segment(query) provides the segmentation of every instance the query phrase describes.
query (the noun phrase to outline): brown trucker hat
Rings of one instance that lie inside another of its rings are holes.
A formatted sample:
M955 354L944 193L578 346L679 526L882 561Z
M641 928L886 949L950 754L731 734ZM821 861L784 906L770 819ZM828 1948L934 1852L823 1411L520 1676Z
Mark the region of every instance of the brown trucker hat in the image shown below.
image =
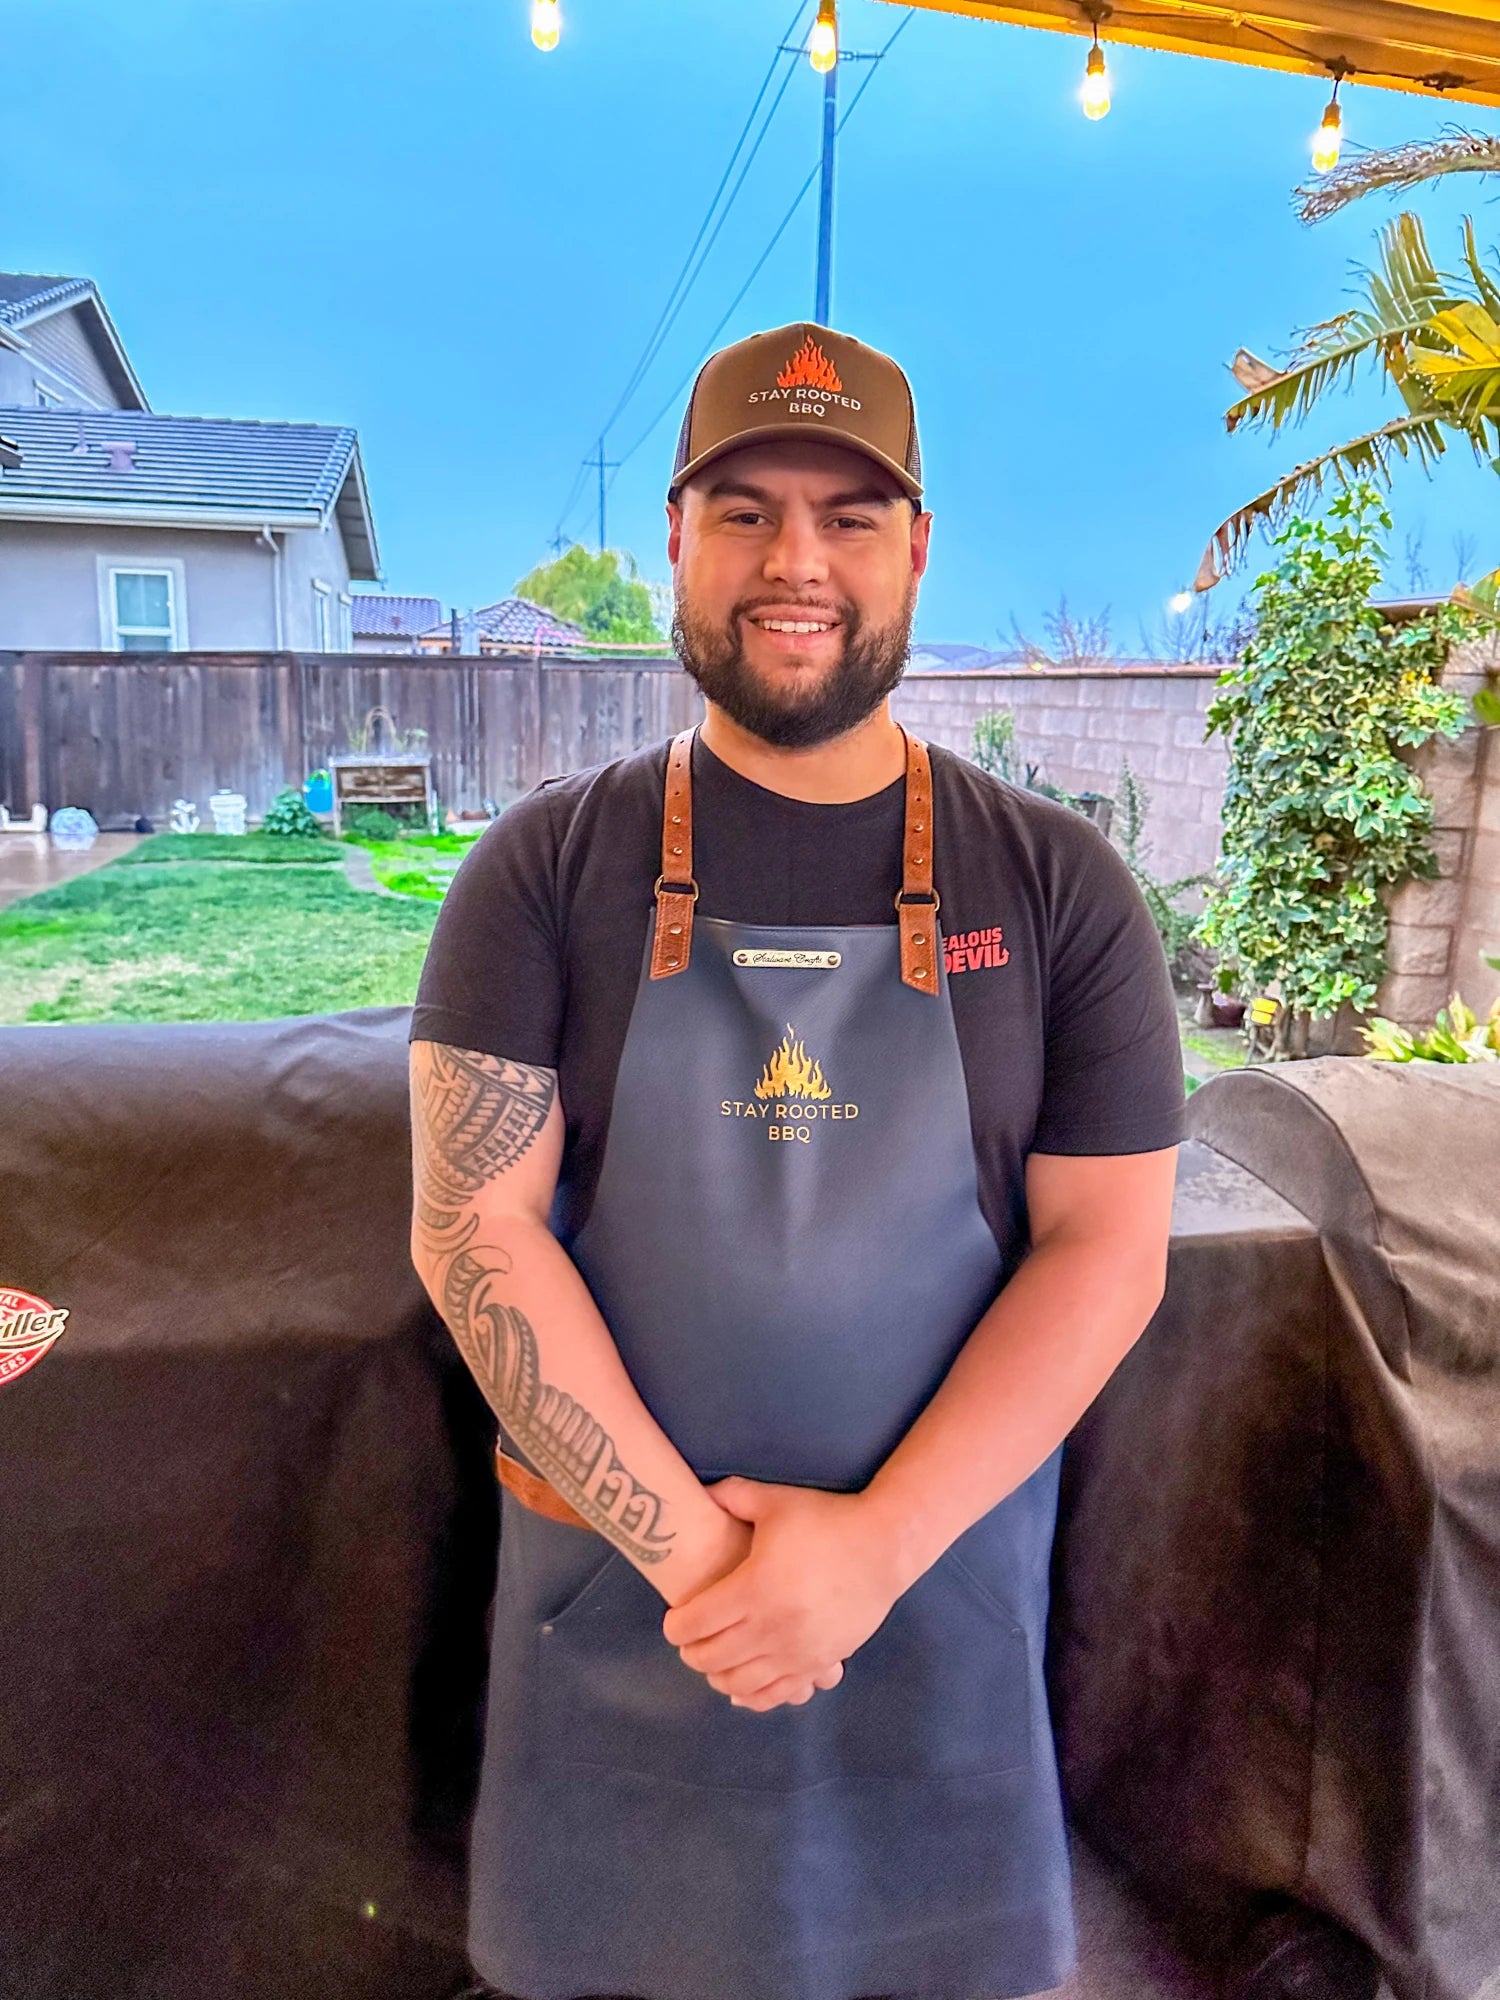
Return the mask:
M815 323L799 322L750 336L711 355L697 375L682 422L668 497L674 500L683 481L729 451L754 443L814 437L855 450L886 468L914 502L922 498L922 475L913 397L906 375L892 358L853 337Z

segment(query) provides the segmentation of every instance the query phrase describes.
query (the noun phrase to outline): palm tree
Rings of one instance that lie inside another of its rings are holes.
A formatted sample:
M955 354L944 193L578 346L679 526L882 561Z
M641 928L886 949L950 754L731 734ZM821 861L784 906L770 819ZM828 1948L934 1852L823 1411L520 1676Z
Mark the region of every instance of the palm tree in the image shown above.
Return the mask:
M1225 412L1229 431L1261 424L1273 431L1302 420L1325 393L1370 358L1397 391L1405 410L1388 422L1297 466L1223 520L1210 539L1195 579L1196 590L1210 589L1232 568L1259 523L1282 516L1293 504L1320 490L1330 474L1343 483L1366 476L1388 484L1395 458L1416 458L1429 472L1457 437L1500 473L1500 265L1481 261L1470 218L1463 219L1463 272L1455 276L1434 265L1419 218L1404 211L1381 229L1378 266L1365 271L1362 303L1302 332L1285 368L1274 368L1242 348L1231 367L1245 394ZM1314 222L1377 189L1404 189L1455 172L1500 173L1500 139L1452 128L1441 139L1363 152L1313 185L1300 188L1302 220ZM1492 609L1500 602L1499 568L1458 595Z

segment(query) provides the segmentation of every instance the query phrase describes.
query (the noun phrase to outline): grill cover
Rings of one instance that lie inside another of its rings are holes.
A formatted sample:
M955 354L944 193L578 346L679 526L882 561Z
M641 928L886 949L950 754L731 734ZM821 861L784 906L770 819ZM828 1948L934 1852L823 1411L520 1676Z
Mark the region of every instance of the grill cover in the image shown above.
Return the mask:
M1339 1919L1376 1951L1399 2000L1472 2000L1500 1967L1500 1069L1328 1059L1224 1075L1191 1096L1190 1129L1218 1160L1197 1213L1205 1255L1184 1256L1181 1215L1168 1295L1156 1320L1080 1426L1067 1454L1050 1651L1054 1705L1074 1818L1161 1903L1193 1919L1232 1919L1254 1892L1286 1892ZM1234 1215L1214 1256L1213 1175L1234 1162L1305 1216L1316 1236L1250 1245Z
M40 1364L0 1388L1 2000L437 2000L466 1984L463 1854L477 1773L497 1520L489 1413L411 1267L406 1008L256 1023L0 1028L0 1279L70 1311L66 1332ZM1069 1447L1054 1626L1055 1692L1075 1814L1162 1895L1203 1907L1261 1886L1290 1887L1339 1914L1379 1946L1404 2000L1468 2000L1495 1961L1496 1751L1500 1399L1492 1302L1497 1099L1460 1071L1437 1081L1344 1060L1214 1082L1191 1100L1201 1137L1184 1148L1167 1303Z

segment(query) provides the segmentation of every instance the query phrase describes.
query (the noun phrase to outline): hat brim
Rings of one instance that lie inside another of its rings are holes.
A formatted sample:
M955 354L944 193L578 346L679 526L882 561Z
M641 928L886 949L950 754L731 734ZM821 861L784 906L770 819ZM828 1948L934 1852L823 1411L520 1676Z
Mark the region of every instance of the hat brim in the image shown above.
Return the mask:
M783 441L830 443L851 450L879 465L895 479L906 497L920 502L924 488L904 467L859 436L839 427L818 425L816 429L804 422L799 423L757 425L715 443L687 462L674 476L668 490L669 499L687 481L709 465L733 451L748 446Z

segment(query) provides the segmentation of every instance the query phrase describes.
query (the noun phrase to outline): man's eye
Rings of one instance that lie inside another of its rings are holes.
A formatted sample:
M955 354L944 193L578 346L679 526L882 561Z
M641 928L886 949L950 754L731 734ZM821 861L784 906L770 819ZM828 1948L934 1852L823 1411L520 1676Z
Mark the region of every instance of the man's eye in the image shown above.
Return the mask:
M872 525L865 517L836 517L834 525L838 527L846 527L858 529L865 529Z
M764 519L763 515L753 510L743 510L726 517L736 523L752 525Z

